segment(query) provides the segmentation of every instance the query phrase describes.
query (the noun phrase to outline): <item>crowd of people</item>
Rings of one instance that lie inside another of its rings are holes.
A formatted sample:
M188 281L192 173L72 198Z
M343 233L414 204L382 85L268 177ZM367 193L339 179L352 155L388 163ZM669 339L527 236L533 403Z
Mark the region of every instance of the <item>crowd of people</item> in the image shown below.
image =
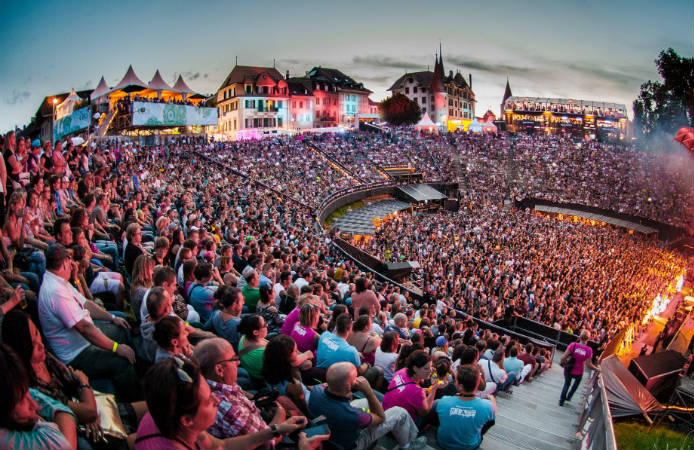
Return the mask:
M426 430L433 429L441 449L476 448L495 419L495 395L510 395L514 386L542 375L552 361L547 350L478 328L475 322L451 311L456 308L487 319L512 311L578 332L582 328L600 332L635 314L681 261L655 244L616 232L542 219L520 211L498 211L506 171L499 162L511 144L502 138L481 138L479 150L473 138L423 137L403 129L390 136L364 134L272 138L253 142L216 143L186 138L155 146L121 143L76 147L32 142L11 132L2 140L3 162L0 166L2 194L1 286L2 344L0 348L0 411L0 448L104 448L118 441L122 448L268 448L272 447L366 449L390 432L403 449L423 448ZM449 154L456 149L466 154L470 205L487 205L460 214L404 218L381 229L370 251L422 260L421 276L436 303L420 303L396 286L377 282L333 249L330 237L315 226L314 209L330 194L363 181L384 179L377 166L366 164L371 151L379 165L408 163L426 173L426 179L449 179L459 173ZM638 259L651 260L650 271L644 272ZM327 153L353 174L323 158Z

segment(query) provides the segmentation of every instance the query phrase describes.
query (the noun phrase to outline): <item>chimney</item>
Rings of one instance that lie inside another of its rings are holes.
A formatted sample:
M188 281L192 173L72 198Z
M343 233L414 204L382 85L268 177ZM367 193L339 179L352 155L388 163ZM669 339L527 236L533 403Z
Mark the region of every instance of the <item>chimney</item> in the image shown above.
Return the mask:
M472 77L470 73L469 76L469 87L472 88Z
M453 71L451 70L449 70L449 78L451 78L452 80L453 76Z

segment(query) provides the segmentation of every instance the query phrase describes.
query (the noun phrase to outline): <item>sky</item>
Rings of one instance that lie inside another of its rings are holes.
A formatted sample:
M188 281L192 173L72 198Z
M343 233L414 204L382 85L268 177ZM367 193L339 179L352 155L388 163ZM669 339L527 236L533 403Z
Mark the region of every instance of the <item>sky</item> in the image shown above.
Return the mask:
M4 18L0 33L0 132L29 123L45 96L95 87L103 74L110 87L119 82L130 63L142 81L149 82L157 68L171 85L180 73L192 89L205 94L215 93L237 60L240 65L273 66L296 77L316 66L337 68L374 91L370 98L377 101L389 95L387 90L405 71L433 70L434 58L441 43L445 70L472 75L472 87L477 99L476 114L481 117L488 108L497 114L508 76L514 95L575 98L627 104L629 113L643 81L659 79L654 62L660 51L671 47L682 56L694 57L694 2L688 1L589 0L511 0L414 2L407 0L354 0L336 3L323 1L180 1L176 0L62 1L28 1L0 0L0 17Z

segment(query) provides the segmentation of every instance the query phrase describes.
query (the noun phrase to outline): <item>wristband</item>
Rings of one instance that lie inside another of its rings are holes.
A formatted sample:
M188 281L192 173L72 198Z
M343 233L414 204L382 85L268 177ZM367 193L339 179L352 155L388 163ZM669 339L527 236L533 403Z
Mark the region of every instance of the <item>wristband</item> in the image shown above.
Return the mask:
M116 353L118 347L118 343L114 341L112 351L114 353Z
M270 428L273 436L276 438L281 436L281 434L278 429L276 425L277 424L272 424Z

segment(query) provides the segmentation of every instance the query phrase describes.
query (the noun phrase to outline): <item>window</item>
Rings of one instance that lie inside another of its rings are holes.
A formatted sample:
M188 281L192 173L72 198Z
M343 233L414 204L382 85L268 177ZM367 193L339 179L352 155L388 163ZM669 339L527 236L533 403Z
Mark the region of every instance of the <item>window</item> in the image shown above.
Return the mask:
M418 88L419 87L415 86L413 88L413 93L417 93L418 92Z
M235 97L236 95L236 88L234 87L232 91L233 92L232 96Z
M303 101L301 101L299 102L300 108L304 109L303 108L304 106L303 105Z
M292 108L296 108L296 101L292 101Z
M238 120L234 119L233 124L233 129L236 130L237 128L237 121Z
M260 119L258 118L254 118L253 120L253 124L254 128L256 128L260 127Z
M409 87L405 87L405 94L409 94Z
M250 85L246 85L245 88L246 94L251 94L252 92L252 87Z
M282 119L283 118L279 117L277 119L277 127L282 127Z
M425 87L421 87L421 92L424 93L426 92L427 88Z
M426 113L426 107L423 107L422 110L422 114Z

